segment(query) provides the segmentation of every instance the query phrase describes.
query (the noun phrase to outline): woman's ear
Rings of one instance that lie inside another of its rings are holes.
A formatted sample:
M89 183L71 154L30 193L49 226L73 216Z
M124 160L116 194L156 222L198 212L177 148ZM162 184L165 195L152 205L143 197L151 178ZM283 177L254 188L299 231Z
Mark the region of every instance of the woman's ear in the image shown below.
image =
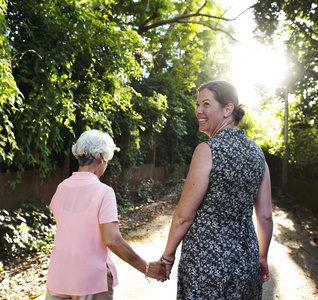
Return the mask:
M103 165L104 161L102 158L98 158L97 163L98 161L98 165Z
M230 116L231 116L232 112L233 114L234 109L234 105L231 103L227 104L224 108L224 117L226 118Z

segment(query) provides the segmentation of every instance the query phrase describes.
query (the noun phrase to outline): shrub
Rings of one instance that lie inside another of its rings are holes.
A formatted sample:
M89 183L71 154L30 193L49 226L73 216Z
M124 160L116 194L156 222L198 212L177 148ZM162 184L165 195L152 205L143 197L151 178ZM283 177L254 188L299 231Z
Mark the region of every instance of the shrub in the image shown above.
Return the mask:
M136 193L137 193L137 199L142 202L154 202L152 192L154 181L153 179L148 179L147 181L143 180L142 179L139 185L138 185Z
M56 229L54 218L49 207L44 204L43 200L34 200L30 198L26 202L22 204L20 208L10 210L0 209L0 250L1 256L19 256L25 253L42 250L42 251L46 251L50 250L52 242Z
M119 214L127 212L131 206L131 203L129 195L130 191L129 190L128 183L121 183L116 181L114 184L113 188L115 192L118 210Z

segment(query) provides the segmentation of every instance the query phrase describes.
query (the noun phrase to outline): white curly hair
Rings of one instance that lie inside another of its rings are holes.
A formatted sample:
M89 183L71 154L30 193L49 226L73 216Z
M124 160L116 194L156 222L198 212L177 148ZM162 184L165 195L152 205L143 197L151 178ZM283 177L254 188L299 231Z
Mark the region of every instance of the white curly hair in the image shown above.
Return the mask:
M113 156L116 146L114 143L112 138L106 133L99 130L92 129L87 131L83 132L77 141L72 147L72 154L76 157L78 161L80 166L89 165L93 164L96 160L100 158L106 161L111 160Z

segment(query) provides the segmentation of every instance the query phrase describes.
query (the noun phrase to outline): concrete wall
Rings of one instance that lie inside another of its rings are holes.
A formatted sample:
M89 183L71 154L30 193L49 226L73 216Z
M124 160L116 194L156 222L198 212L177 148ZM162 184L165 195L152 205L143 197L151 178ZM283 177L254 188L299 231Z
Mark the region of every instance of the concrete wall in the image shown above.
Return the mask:
M18 207L27 199L31 197L35 199L39 199L40 198L44 199L46 203L49 203L56 189L58 184L68 176L65 171L66 170L61 168L57 170L56 175L48 178L42 183L40 177L38 170L32 170L23 172L20 184L19 182L14 189L11 188L8 182L16 180L16 173L0 173L0 209L8 209Z
M142 165L135 169L128 171L123 172L120 178L122 182L128 182L131 190L134 190L134 186L138 185L141 179L147 179L152 178L155 183L160 183L164 182L168 180L177 180L185 178L187 174L189 166L158 167L154 168L153 164L145 164L147 165Z
M38 170L25 171L22 175L21 183L17 184L16 188L12 189L8 183L8 181L12 181L16 179L16 173L0 173L0 209L7 209L19 207L25 200L31 197L34 199L42 198L48 205L59 183L69 176L68 172L65 168L57 169L55 176L48 177L42 184ZM188 170L188 166L174 167L164 167L154 168L153 164L149 164L145 165L142 165L135 169L123 172L124 173L115 180L128 183L132 192L135 186L137 186L141 179L146 180L151 178L154 179L155 183L164 182L168 180L178 180L186 177ZM106 170L105 174L100 179L102 182L109 183L110 179Z
M21 183L17 185L15 189L10 188L8 181L16 179L16 173L0 173L0 209L8 209L18 207L29 197L36 199L43 198L45 203L49 204L58 184L63 180L69 176L66 169L62 168L57 170L55 176L48 177L41 185L41 179L37 170L26 171L22 175ZM160 167L154 168L153 164L146 164L132 170L126 170L115 180L122 182L127 182L131 191L138 185L142 178L144 180L151 178L157 183L161 183L170 180L178 180L186 177L188 170L188 166L170 167ZM289 177L288 182L288 196L297 200L300 204L318 212L318 187L317 183L304 181L296 178ZM106 170L105 174L101 178L101 182L109 183L110 179ZM272 182L275 187L280 189L280 184L275 181L275 176L272 176ZM272 167L271 174L273 169Z

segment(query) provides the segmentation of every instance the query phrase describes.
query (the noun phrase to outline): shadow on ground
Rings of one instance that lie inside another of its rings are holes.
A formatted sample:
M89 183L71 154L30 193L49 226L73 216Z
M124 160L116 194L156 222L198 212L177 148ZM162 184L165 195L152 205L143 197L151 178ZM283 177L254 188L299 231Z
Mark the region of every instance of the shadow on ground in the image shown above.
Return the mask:
M318 287L318 214L302 206L294 200L284 197L275 197L273 203L275 207L276 217L279 216L280 223L275 224L280 234L274 237L276 241L288 248L290 257L307 275L310 278L315 281L315 282Z

